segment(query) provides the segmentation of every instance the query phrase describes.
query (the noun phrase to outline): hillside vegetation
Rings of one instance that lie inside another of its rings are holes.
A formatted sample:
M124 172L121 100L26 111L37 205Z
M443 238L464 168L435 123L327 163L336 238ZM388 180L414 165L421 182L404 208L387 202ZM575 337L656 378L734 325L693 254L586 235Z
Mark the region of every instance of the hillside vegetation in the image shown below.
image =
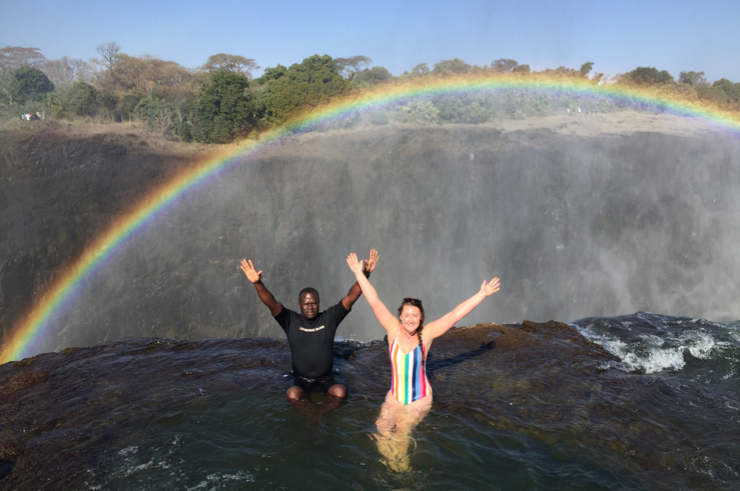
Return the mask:
M58 60L47 60L37 48L7 47L0 49L0 117L8 119L31 113L47 118L115 123L139 121L172 139L210 143L223 143L258 135L262 132L284 124L297 114L326 103L334 98L376 89L380 86L460 76L500 77L505 79L569 81L585 84L611 84L709 109L716 109L740 118L740 84L723 79L709 83L702 72L682 71L676 80L669 72L652 67L640 67L607 80L602 73L593 73L594 62L588 62L575 69L561 67L532 72L529 66L510 59L496 59L486 66L471 65L459 59L443 60L430 67L424 62L397 77L365 56L343 58L315 55L288 66L266 67L262 76L255 79L251 73L260 68L254 60L243 56L223 53L210 56L202 66L192 69L151 56L133 56L123 53L115 42L97 46L99 58L86 61L64 57ZM550 96L540 92L506 91L500 93L442 97L411 101L366 115L364 123L382 126L393 121L420 124L481 124L493 119L518 119L572 111L609 112L621 109L619 104L606 100L586 100L572 96ZM351 115L334 126L350 127L361 122L361 115Z

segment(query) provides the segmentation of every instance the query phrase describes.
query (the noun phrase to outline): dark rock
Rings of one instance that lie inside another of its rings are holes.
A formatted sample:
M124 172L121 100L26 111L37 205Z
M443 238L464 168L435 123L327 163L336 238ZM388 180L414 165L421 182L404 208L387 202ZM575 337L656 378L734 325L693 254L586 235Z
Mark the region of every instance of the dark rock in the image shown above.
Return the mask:
M0 387L0 396L6 397L10 394L16 391L27 388L35 384L46 381L49 377L49 372L21 372L14 375L10 380Z

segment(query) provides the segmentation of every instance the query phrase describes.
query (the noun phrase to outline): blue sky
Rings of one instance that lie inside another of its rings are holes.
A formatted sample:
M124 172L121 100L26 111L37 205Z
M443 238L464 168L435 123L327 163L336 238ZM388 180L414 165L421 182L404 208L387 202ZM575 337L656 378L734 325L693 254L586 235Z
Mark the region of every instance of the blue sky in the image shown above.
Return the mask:
M136 56L148 54L193 68L203 64L210 55L223 52L253 58L262 68L296 63L313 54L327 54L338 58L364 54L396 76L422 62L431 66L444 59L459 58L471 64L486 65L498 58L511 58L536 70L561 66L577 69L583 62L594 61L594 70L612 76L644 65L667 70L676 78L682 70L704 71L710 82L722 78L740 83L740 0L572 1L523 0L517 1L452 0L400 1L252 1L215 0L210 2L139 0L116 2L81 0L72 1L0 0L0 46L38 47L49 60L65 56L86 59L97 56L95 49L101 43L115 41L124 53Z

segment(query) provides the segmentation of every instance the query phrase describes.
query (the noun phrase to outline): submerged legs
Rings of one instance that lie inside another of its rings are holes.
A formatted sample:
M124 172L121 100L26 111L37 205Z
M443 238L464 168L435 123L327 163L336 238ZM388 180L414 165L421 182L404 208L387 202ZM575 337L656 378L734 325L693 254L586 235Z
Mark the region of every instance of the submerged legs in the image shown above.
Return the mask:
M346 387L340 384L335 384L329 388L322 404L315 404L309 400L307 393L300 386L292 386L286 391L286 395L296 408L302 411L316 421L320 419L321 414L336 408L342 400L346 397L347 393Z
M383 463L391 470L395 472L404 472L408 470L410 465L409 446L415 442L411 436L413 430L431 409L432 399L431 395L407 405L400 404L389 392L381 409L380 415L376 423L377 434L373 435L380 453L383 457Z

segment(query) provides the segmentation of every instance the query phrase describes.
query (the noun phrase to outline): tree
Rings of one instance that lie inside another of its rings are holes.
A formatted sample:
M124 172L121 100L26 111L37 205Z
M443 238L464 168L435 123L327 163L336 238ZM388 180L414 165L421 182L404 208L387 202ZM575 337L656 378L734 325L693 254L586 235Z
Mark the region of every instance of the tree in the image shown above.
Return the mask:
M687 84L696 87L709 85L706 79L704 76L704 72L700 72L688 71L690 72L681 71L679 76L678 83Z
M0 49L0 77L7 75L12 71L25 66L36 66L42 63L45 59L44 55L40 53L39 48L27 48L21 47L7 46Z
M411 72L405 72L398 78L402 80L405 79L413 79L424 76L428 75L430 73L430 69L426 63L419 63L415 67L411 69Z
M510 59L497 59L492 62L490 66L492 70L499 73L508 72L513 72L520 65L517 61Z
M120 60L120 52L121 48L114 42L110 42L101 44L96 47L96 51L101 55L102 59L102 65L106 67L110 72L112 69L114 64Z
M350 80L355 88L366 87L389 82L393 80L393 76L386 68L375 66L377 67L367 68L361 71L352 73Z
M617 83L624 84L629 84L645 86L671 84L675 83L673 78L666 70L660 71L653 67L639 67L634 70L625 74L619 79Z
M579 72L580 76L586 78L591 71L593 67L594 63L595 62L588 62L581 65Z
M443 75L441 76L464 74L470 72L472 69L471 65L459 59L456 58L451 60L444 60L435 64L432 73L436 75Z
M282 65L277 65L276 67L270 68L265 69L262 77L255 80L260 85L265 85L270 81L279 79L287 74L288 68Z
M102 75L95 85L111 90L131 90L142 93L150 94L154 91L158 92L160 96L169 91L173 87L190 81L192 77L188 70L175 62L165 61L152 56L134 57L123 54L119 54L115 65L112 70Z
M712 86L723 91L726 95L736 103L740 103L740 83L733 83L728 80L723 78L713 83Z
M269 126L281 125L288 121L296 112L307 107L315 106L329 101L332 97L346 93L351 90L351 84L339 74L336 64L330 56L313 55L299 64L293 64L283 72L277 69L269 72L280 76L268 80L257 101L257 109L263 123Z
M116 63L108 71L101 75L96 85L113 90L132 90L137 92L149 94L154 84L150 83L152 78L152 66L145 58L141 58L125 55L127 54L118 54Z
M40 68L52 82L57 90L62 90L67 88L72 85L75 81L89 79L89 75L92 69L89 64L80 59L71 59L65 56L57 60L49 60L42 64Z
M176 62L163 60L152 57L145 57L146 62L150 64L150 80L156 87L172 87L190 80L191 76L190 72L185 68Z
M592 62L588 62L581 65L579 72L580 77L584 78L588 78L588 75L591 71L593 67L594 63ZM596 85L599 84L604 75L603 73L595 73L591 79L591 82Z
M17 104L23 104L28 101L38 101L42 99L45 93L54 92L54 85L42 71L36 68L28 66L23 66L13 71L9 76L9 80L7 86L7 91L8 101L10 105Z
M530 73L530 69L529 65L520 65L517 61L510 59L499 59L493 61L490 66L493 71L497 73L504 73L508 72L515 73L525 74L525 75Z
M428 63L419 63L421 64L417 64L411 71L411 74L418 76L423 76L429 74L431 70L429 68L427 64Z
M700 85L694 88L699 99L714 102L725 108L729 108L735 105L735 101L723 90L718 86L711 86L707 84L705 85Z
M239 74L243 74L252 79L251 71L261 68L253 59L249 59L242 56L222 53L210 56L204 65L201 66L202 71L211 72L223 69Z
M254 105L251 94L246 90L249 86L249 81L246 76L225 69L221 69L211 73L208 81L192 112L193 120L193 126L191 132L193 139L207 143L220 143L232 141L238 136L247 134L255 123L254 112Z
M369 65L372 61L368 56L357 56L346 58L338 58L334 59L337 69L339 73L349 78L354 74L361 71L361 70Z

